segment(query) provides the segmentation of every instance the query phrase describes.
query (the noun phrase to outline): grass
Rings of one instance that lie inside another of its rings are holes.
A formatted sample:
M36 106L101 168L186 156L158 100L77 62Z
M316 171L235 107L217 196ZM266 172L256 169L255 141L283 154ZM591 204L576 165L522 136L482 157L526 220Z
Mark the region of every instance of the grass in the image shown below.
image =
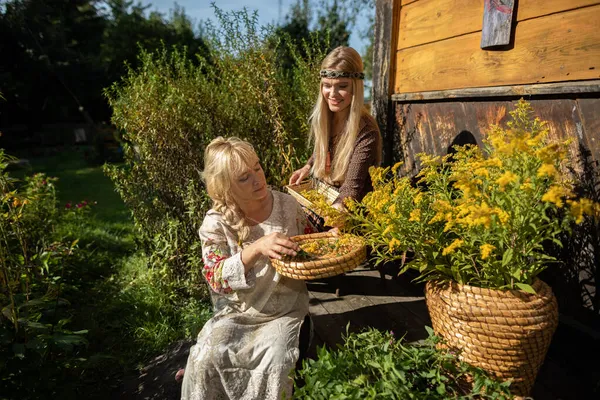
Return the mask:
M30 160L31 169L11 172L11 176L22 179L26 174L42 172L59 179L57 184L59 207L63 209L68 202L74 205L84 200L96 203L84 219L64 220L56 227L58 236L72 240L79 239L78 252L65 270L62 296L70 303L68 328L72 330L87 330L88 347L76 350L80 363L61 378L51 363L44 366L52 377L41 381L53 381L51 391L44 397L23 397L19 398L103 399L111 398L120 387L122 378L177 340L196 335L210 315L210 306L201 290L196 297L182 295L189 292L190 282L174 282L170 280L168 272L159 265L149 265L148 256L137 248L133 220L109 178L104 175L101 166L90 166L85 160L83 150L75 149L47 157ZM45 374L42 370L38 379Z
M109 178L104 175L101 166L90 166L85 159L85 152L89 150L83 147L70 149L53 155L29 160L31 167L26 170L15 171L12 176L22 179L26 174L37 173L42 173L59 178L59 201L62 206L69 202L74 204L86 200L97 201L97 207L94 207L94 214L100 223L119 228L129 229L133 226L129 211L115 190Z

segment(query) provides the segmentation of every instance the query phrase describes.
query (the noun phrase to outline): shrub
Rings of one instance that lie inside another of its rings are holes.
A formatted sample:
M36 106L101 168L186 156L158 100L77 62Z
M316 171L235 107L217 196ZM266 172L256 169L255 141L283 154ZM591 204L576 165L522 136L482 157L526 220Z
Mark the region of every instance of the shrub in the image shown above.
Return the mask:
M107 166L106 171L116 184L117 190L131 210L141 234L140 239L156 262L170 264L173 278L187 277L189 269L198 270L199 258L193 249L202 216L210 205L199 177L203 164L203 149L216 136L237 136L252 142L261 160L269 183L280 187L287 178L308 156L308 116L318 89L318 65L324 53L306 44L306 59L297 58L294 71L281 71L276 56L276 46L294 46L283 40L277 40L269 29L257 30L257 15L251 16L245 11L224 13L217 9L220 26L209 26L206 32L210 50L207 56L197 55L192 59L184 50L166 49L153 54L141 52L139 70L130 70L125 79L108 90L107 95L114 111L113 122L123 131L125 166Z
M386 333L373 329L347 335L344 339L344 343L336 350L329 350L324 347L318 349L318 360L305 360L301 370L297 372L304 382L304 386L295 388L294 398L301 399L410 399L509 399L509 382L500 383L491 378L485 371L458 360L457 355L445 350L436 348L441 339L433 334L432 328L426 327L430 336L419 344L407 344L395 339L392 333Z

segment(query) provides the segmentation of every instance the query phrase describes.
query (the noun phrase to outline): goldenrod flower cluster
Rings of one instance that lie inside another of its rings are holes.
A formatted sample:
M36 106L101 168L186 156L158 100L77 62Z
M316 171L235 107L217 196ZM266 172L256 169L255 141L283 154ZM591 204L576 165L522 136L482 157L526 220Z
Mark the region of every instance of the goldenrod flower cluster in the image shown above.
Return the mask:
M506 127L492 126L487 133L482 147L471 145L456 147L453 155L437 156L422 154L418 155L420 166L416 185L410 177L398 175L400 164L385 168L372 168L370 172L374 190L361 201L349 207L351 223L359 229L373 248L378 261L400 259L407 250L415 254L411 266L419 270L423 279L449 280L485 287L530 289L534 278L545 268L550 258L543 250L543 242L555 239L560 233L568 230L571 223L581 223L587 215L600 216L600 205L588 199L577 197L565 167L568 162L570 142L550 139L547 124L533 117L533 110L527 102L521 100L516 106Z
M325 221L325 225L333 227L343 227L346 221L347 216L345 212L333 207L331 203L324 194L315 189L303 191L302 194L305 198L311 202L315 212L319 214Z
M346 255L358 247L362 246L363 242L361 238L351 234L343 234L334 238L326 238L306 240L300 244L301 251L297 255L296 257L288 257L289 260L304 261L320 259L325 259L333 257Z

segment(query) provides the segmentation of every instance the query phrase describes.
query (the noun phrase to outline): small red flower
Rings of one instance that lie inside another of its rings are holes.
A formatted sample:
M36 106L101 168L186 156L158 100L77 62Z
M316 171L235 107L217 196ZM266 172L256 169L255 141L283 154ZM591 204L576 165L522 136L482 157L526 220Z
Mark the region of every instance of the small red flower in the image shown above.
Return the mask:
M82 207L82 204L79 203L75 206L79 209Z
M72 206L70 202L68 203L66 203L65 207L66 209L70 209Z

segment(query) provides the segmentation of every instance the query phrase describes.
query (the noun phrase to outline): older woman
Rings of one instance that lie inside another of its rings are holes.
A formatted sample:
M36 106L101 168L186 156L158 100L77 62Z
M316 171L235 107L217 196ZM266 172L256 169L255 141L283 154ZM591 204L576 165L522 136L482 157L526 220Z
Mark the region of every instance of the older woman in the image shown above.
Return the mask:
M299 247L288 237L304 233L308 226L301 208L291 196L268 189L259 159L250 144L237 138L219 138L211 142L205 152L205 169L203 174L209 196L213 201L213 207L206 215L199 231L204 262L203 273L212 291L214 315L203 328L190 352L183 380L182 399L278 399L291 396L292 384L289 375L299 356L299 334L301 326L308 313L308 296L305 281L297 281L279 275L271 265L270 258L280 258L285 255L295 255Z
M312 172L313 176L339 189L339 195L333 205L342 209L344 199L349 197L359 201L373 188L368 171L370 166L378 166L381 161L381 136L377 123L364 106L364 77L362 60L357 51L349 47L338 47L329 53L322 62L320 74L321 79L320 92L310 119L311 127L311 134L314 144L313 154L306 165L293 173L289 181L290 185L299 183Z

